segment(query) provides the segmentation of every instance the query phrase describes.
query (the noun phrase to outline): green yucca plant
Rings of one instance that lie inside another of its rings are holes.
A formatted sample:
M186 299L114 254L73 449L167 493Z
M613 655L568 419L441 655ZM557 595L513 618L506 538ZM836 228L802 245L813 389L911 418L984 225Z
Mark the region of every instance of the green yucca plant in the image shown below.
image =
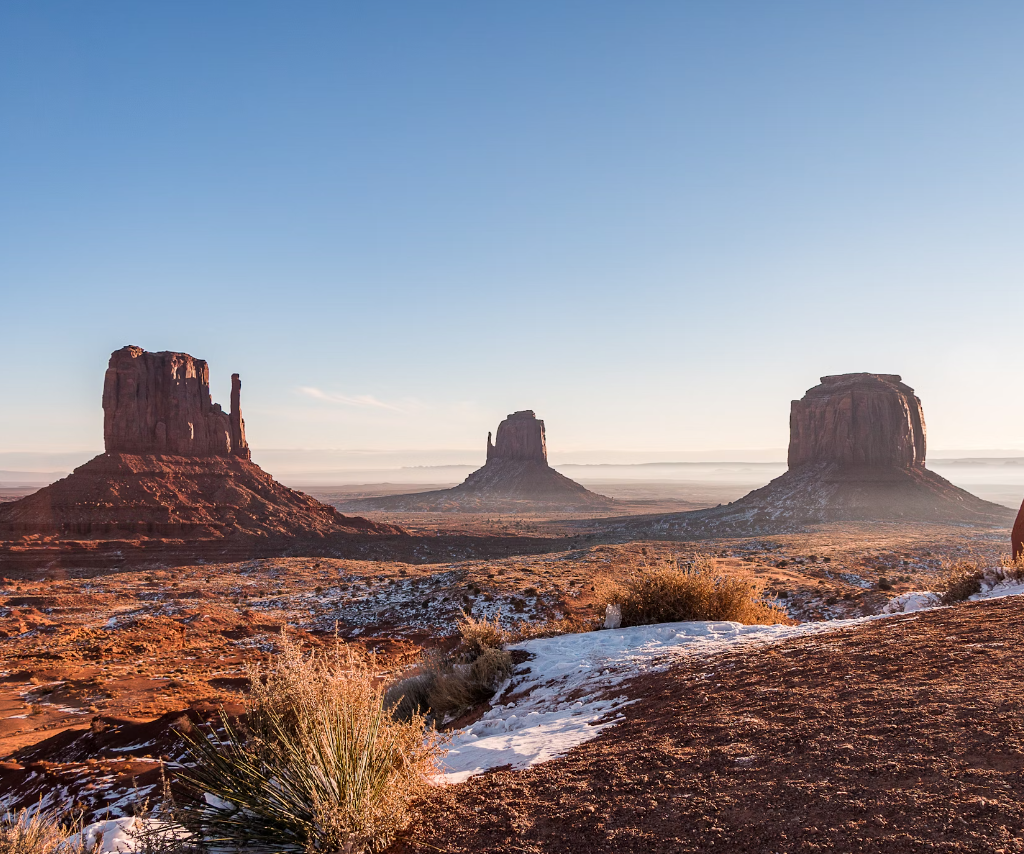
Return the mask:
M253 688L244 729L221 715L222 738L211 729L183 735L195 764L179 775L201 795L210 795L197 817L203 835L210 845L226 844L259 852L342 852L348 854L385 848L410 817L409 804L427 785L443 752L434 733L425 733L422 716L403 722L395 720L384 705L383 691L367 662L353 655L305 656L285 638L279 658L267 672L250 671Z

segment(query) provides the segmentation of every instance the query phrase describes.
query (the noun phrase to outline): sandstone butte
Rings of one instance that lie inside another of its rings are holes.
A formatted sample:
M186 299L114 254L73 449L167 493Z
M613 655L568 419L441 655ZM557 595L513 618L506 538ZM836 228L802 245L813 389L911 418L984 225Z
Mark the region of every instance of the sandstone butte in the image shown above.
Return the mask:
M240 406L241 379L233 374L230 413L211 401L208 364L185 353L147 351L132 345L112 353L104 381L103 395L105 452L78 468L71 475L23 499L0 506L0 560L15 561L21 553L41 557L51 551L56 559L68 551L99 557L127 549L138 549L157 556L177 549L191 555L245 556L256 551L277 551L310 542L343 544L402 533L396 526L348 516L297 491L284 487L251 461Z
M926 468L926 428L921 401L897 374L853 373L825 377L791 405L788 471L761 488L728 505L660 518L656 526L675 535L704 535L794 531L804 524L844 521L898 521L1006 525L1013 514L1006 507L982 500ZM624 525L636 534L646 522Z
M545 425L531 410L510 413L499 425L495 434L488 433L484 466L470 474L462 484L449 489L347 502L346 508L369 510L417 511L423 510L460 512L544 509L585 510L616 507L618 502L592 492L558 472L548 464Z

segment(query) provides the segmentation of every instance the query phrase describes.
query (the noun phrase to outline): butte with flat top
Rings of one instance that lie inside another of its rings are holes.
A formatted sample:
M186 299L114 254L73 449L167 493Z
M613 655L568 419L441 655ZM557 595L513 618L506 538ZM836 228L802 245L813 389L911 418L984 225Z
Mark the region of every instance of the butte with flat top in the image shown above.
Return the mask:
M240 405L241 380L233 374L230 413L211 400L208 363L181 352L150 352L130 345L112 353L105 376L103 394L105 452L75 470L71 475L22 499L0 506L0 557L6 565L68 559L75 563L108 563L112 558L142 555L165 560L208 558L232 559L317 546L340 549L404 532L395 526L344 515L306 495L283 486L251 461Z

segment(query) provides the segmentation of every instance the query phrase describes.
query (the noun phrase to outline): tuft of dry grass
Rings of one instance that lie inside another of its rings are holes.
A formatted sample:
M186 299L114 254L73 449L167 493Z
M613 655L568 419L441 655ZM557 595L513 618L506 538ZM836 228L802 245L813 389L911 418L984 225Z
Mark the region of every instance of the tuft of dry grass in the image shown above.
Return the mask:
M959 560L949 564L941 584L942 604L949 605L966 600L976 593L980 592L985 573L975 561Z
M252 686L244 730L222 715L223 734L210 731L197 736L182 734L196 765L181 774L199 796L212 795L195 816L205 838L212 843L282 852L370 852L384 849L411 818L411 802L425 792L443 754L437 735L424 730L424 719L415 713L406 721L397 720L386 707L383 687L377 680L370 661L338 646L333 655L303 654L296 644L282 637L280 653L266 666L252 665L249 674Z
M622 606L622 626L646 625L665 622L690 621L733 621L742 623L771 625L790 622L785 610L771 598L766 598L762 588L752 581L715 574L712 558L698 553L691 561L651 565L634 566L626 578L610 591L609 601Z
M1003 582L1024 580L1024 557L1012 558L1005 556L1000 560L999 566L985 568L982 562L976 559L961 559L947 563L941 581L940 588L942 604L948 605L967 600L973 595L982 591L984 585L993 586Z
M603 614L599 615L571 615L539 621L521 621L508 632L508 639L510 643L517 643L536 638L554 637L559 635L590 632L602 628Z
M40 809L32 811L23 809L17 813L9 813L0 820L0 854L90 854L89 850L80 836L76 837L81 829L80 823L67 825L54 816Z

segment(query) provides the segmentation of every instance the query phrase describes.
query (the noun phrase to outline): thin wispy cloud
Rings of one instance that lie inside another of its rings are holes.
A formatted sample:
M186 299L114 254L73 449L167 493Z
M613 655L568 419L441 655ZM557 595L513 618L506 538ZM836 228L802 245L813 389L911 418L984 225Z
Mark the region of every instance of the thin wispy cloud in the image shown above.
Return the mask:
M359 408L376 408L399 412L404 412L402 408L379 400L371 395L360 395L352 396L326 392L315 387L300 387L299 391L304 395L321 401Z

